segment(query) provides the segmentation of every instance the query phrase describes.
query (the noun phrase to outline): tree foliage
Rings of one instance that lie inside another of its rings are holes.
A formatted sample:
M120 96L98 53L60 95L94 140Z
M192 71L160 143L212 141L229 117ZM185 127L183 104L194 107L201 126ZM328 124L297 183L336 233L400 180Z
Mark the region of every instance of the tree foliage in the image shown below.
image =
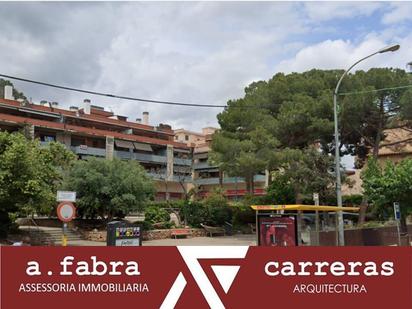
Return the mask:
M412 213L412 159L407 159L403 160L396 164L390 161L387 162L384 166L380 166L376 160L372 159L368 161L366 169L362 172L363 187L368 200L381 209L389 209L391 213L393 202L399 202L401 207L403 223L406 224L405 217Z
M294 197L294 202L299 204L305 199L311 199L314 192L319 193L320 199L324 201L329 200L330 196L334 194L334 175L330 174L328 170L333 164L333 157L324 154L314 147L310 147L305 149L286 149L277 153L279 170L274 173L273 183L267 192L273 192L275 186L280 184L285 190L286 198L290 199L292 192Z
M9 213L17 212L23 215L36 213L41 214L49 214L55 204L55 200L56 190L61 183L63 173L72 163L74 159L74 155L63 146L57 143L52 143L47 147L41 147L37 140L27 140L22 133L16 133L0 132L0 211L4 214L3 218Z
M217 164L224 170L234 175L245 177L247 182L252 182L253 188L252 176L264 170L275 171L280 168L276 153L296 149L302 150L317 143L321 145L322 152L333 154L335 149L333 123L333 91L343 70L312 70L303 73L277 74L267 81L254 82L247 87L243 98L229 101L228 106L217 118L222 129L215 134L212 145L213 153L211 157L212 163ZM412 118L412 93L404 89L399 89L369 92L376 89L401 86L410 84L411 80L404 70L385 68L375 68L366 72L358 71L345 77L338 96L339 110L339 121L341 144L337 145L342 155L349 154L358 156L361 165L370 152L376 156L378 147L386 137L384 131L389 128L393 128L410 125ZM348 92L359 92L354 94Z
M110 219L117 216L122 217L132 211L142 210L147 200L153 196L154 192L154 186L144 169L138 162L132 160L128 161L122 161L117 159L109 160L90 158L87 160L81 160L76 162L66 179L66 188L77 192L77 202L79 215L84 217L93 218L100 217Z

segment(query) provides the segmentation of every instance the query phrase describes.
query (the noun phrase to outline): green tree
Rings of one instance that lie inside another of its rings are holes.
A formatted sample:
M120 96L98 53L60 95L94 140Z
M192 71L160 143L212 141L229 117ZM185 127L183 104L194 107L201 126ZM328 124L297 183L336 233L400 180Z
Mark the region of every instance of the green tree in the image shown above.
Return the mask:
M254 82L246 88L244 97L237 100L228 101L228 108L218 115L218 120L221 127L219 134L224 136L229 144L239 141L251 141L250 135L258 128L260 132L267 134L270 140L274 141L278 149L289 148L297 148L302 149L319 141L324 152L334 153L333 132L333 115L332 94L342 70L312 70L303 73L277 74L268 81ZM341 135L341 142L338 146L342 154L349 154L356 155L363 159L367 157L369 150L375 156L385 137L384 131L389 128L405 127L409 126L412 119L412 93L404 89L392 89L376 92L363 92L378 89L407 85L411 83L411 78L404 70L387 68L375 68L366 72L360 71L348 75L344 80L340 89L341 94L349 92L361 92L363 93L339 95L339 120ZM212 146L214 151L219 153L225 151L227 147L222 147L218 142ZM259 146L255 145L254 152L258 152L263 148L271 148L264 144ZM233 159L223 156L217 159L226 164Z
M72 169L66 179L66 188L77 192L77 202L79 215L83 217L94 218L99 217L109 220L117 216L122 217L133 211L142 210L146 203L154 194L154 185L143 168L135 161L122 161L117 159L109 160L90 158L86 160L77 161Z
M0 132L0 209L1 217L8 218L9 213L17 212L23 215L38 213L39 214L49 214L55 204L55 200L56 188L59 184L62 178L61 172L63 168L60 161L56 160L55 149L59 149L60 156L65 157L67 165L73 158L73 154L60 145L54 144L49 147L42 148L37 140L27 140L22 133L16 133ZM11 223L8 219L2 226L5 227Z
M295 203L300 204L305 199L312 199L312 193L319 193L320 200L326 202L334 192L334 176L327 171L333 165L333 157L323 153L314 147L310 147L305 149L286 149L278 153L279 170L275 173L273 182L276 183L270 187L269 192L274 191L273 186L279 185L284 188L286 194L285 198L290 200L291 190L293 193Z
M412 197L412 159L407 159L403 160L396 164L390 161L387 162L385 166L380 166L374 158L368 161L366 169L362 173L363 186L365 194L370 202L380 209L389 209L391 213L393 202L400 202L402 215L401 217L402 229L406 233L406 216L412 213L412 205L411 201Z

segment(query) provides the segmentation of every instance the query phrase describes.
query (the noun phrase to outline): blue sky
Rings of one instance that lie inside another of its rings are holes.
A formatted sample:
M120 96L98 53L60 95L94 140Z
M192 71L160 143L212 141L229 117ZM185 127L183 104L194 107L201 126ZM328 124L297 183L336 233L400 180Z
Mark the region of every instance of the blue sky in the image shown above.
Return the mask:
M300 72L314 68L327 69L344 68L366 55L392 43L402 44L399 52L375 56L357 68L364 69L389 66L404 68L406 63L412 60L412 2L364 2L197 2L69 3L10 3L0 2L0 9L0 63L1 73L93 90L144 98L224 105L228 100L243 96L243 89L252 81L269 78L278 72ZM204 126L217 126L216 115L220 109L174 108L107 99L91 96L92 104L101 105L131 119L140 118L143 111L149 111L151 124L168 123L175 128L198 130ZM17 87L35 100L57 101L63 106L80 105L84 98L82 95L16 82Z

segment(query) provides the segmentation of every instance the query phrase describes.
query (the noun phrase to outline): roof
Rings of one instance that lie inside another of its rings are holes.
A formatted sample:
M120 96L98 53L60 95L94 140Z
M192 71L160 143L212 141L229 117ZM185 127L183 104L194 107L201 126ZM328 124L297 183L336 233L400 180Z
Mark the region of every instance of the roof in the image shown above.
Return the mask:
M384 131L386 137L379 149L379 156L395 155L400 154L408 154L412 153L412 131L408 129L402 128L398 128L396 129L389 129Z
M252 205L251 207L252 209L257 211L264 210L286 210L307 211L324 211L333 212L342 211L349 212L347 211L354 212L358 212L360 208L358 207L348 207L326 206L304 205L297 204L295 205Z
M107 116L112 116L113 114L109 112L105 112L99 111L95 109L91 109L92 113L90 114L84 114L83 109L81 109L77 112L64 109L58 108L33 104L29 104L23 108L30 109L34 111L40 111L45 112L54 113L58 115L63 115L67 117L73 118L111 125L114 125L126 128L131 128L154 132L171 136L175 135L169 130L156 130L153 126L132 122L127 121L108 118ZM20 102L12 100L0 99L0 104L4 104L10 106L18 107L22 107Z
M133 141L145 143L155 144L162 145L172 145L177 148L188 149L186 144L172 141L159 139L148 137L136 135L121 133L113 131L104 130L79 126L66 124L64 123L37 119L12 115L0 113L0 121L18 124L25 124L23 123L31 124L36 126L65 131L70 131L74 132L81 133L88 135L101 137L112 136L116 138Z

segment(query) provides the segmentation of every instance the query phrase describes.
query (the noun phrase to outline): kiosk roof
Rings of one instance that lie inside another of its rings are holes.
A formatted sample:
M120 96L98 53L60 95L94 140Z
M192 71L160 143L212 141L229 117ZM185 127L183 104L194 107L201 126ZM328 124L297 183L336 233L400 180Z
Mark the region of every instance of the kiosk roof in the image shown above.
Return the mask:
M308 211L320 211L335 212L339 211L350 212L357 212L359 211L359 207L347 207L327 206L305 205L294 204L292 205L251 205L251 208L256 211L265 210L285 210Z

